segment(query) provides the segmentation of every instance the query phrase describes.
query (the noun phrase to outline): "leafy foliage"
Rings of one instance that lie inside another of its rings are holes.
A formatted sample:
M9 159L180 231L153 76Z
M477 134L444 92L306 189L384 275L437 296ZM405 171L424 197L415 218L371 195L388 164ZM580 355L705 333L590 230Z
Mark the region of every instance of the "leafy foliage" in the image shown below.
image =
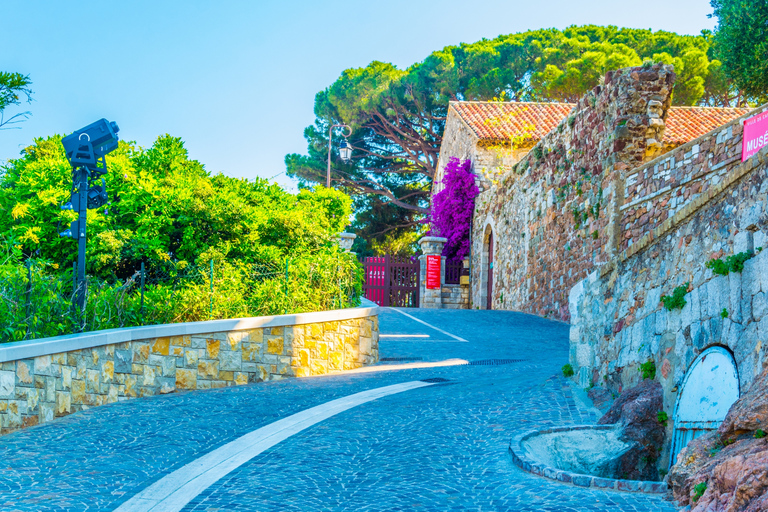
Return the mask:
M567 362L562 368L562 372L564 377L572 377L575 373L573 368L571 364Z
M654 360L650 360L645 363L640 364L638 369L641 373L644 380L647 379L654 380L656 373L656 366Z
M470 160L461 161L457 158L452 157L446 167L442 184L444 188L433 196L431 222L433 230L440 236L447 238L447 242L444 247L443 254L447 259L458 260L462 259L469 253L470 245L470 231L475 198L479 193L474 174L470 170L471 164Z
M657 414L657 419L659 423L663 426L667 427L668 418L668 414L664 411L659 411Z
M25 97L27 102L31 102L32 91L29 87L31 84L29 77L20 73L8 72L0 71L0 129L8 129L10 125L15 124L22 121L30 116L30 112L22 112L14 115L7 119L4 118L4 112L7 106L20 105Z
M336 239L351 215L351 199L340 192L323 188L293 195L261 179L251 181L209 174L198 161L190 160L180 139L165 135L147 150L122 141L116 151L106 157L110 171L106 177L112 205L88 213L87 273L93 280L88 292L93 304L104 303L109 311L90 313L55 328L65 333L76 322L91 328L137 324L136 272L143 261L150 276L166 276L148 286L145 295L146 323L194 320L316 310L347 305L362 279L356 258L340 251ZM57 236L77 215L59 207L70 198L71 172L58 136L36 140L18 159L12 160L0 170L0 245L4 245L5 257L0 250L0 314L8 326L31 321L26 308L18 308L19 287L30 287L24 261L35 259L32 295L42 304L47 289L62 300L51 300L51 308L65 307L72 295L71 269L77 255L74 241ZM273 279L254 279L252 270L266 266L277 272ZM38 319L67 317L51 309L50 313L37 312ZM215 264L212 278L209 271L211 260ZM186 278L177 280L182 269Z
M731 79L745 95L761 103L768 101L768 3L764 0L710 0L719 23L714 34L714 53L723 64L726 76Z
M675 288L671 296L663 295L661 296L661 300L667 310L671 311L675 309L681 309L685 306L687 302L684 298L691 283L687 282L682 285Z
M315 123L304 131L309 146L307 155L292 154L285 156L288 174L307 183L323 183L325 178L329 125L344 122L354 129L349 141L354 149L353 160L346 165L338 160L338 147L333 147L333 183L354 195L375 194L399 208L428 215L428 199L436 166L450 100L489 100L502 97L514 101L574 101L598 84L606 71L650 61L674 64L678 78L673 97L674 104L690 105L700 103L721 106L729 105L734 101L731 89L724 77L721 62L710 59L711 33L698 36L680 35L670 32L587 25L569 27L564 30L550 29L532 30L445 48L433 52L422 61L402 70L389 63L374 61L365 67L345 70L335 82L315 96Z
M707 488L707 482L701 482L693 487L694 494L692 496L692 501L695 502L700 498L702 497Z
M739 272L743 271L744 263L755 256L750 250L729 256L724 260L719 258L710 260L705 263L706 268L712 269L713 273L717 275L727 275L731 272Z

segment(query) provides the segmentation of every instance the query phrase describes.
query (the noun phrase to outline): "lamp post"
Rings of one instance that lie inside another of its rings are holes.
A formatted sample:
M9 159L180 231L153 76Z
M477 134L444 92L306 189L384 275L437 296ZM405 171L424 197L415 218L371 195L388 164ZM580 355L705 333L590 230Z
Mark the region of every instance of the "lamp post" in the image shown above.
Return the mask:
M345 136L342 130L342 134L346 139L340 144L340 156L345 163L350 160L352 151L351 146L348 145L346 138L351 135L352 131L351 127L345 124L333 124L329 129L329 134L328 155L327 166L326 187L331 188L331 161L332 139L333 129L337 127L345 128L348 132Z

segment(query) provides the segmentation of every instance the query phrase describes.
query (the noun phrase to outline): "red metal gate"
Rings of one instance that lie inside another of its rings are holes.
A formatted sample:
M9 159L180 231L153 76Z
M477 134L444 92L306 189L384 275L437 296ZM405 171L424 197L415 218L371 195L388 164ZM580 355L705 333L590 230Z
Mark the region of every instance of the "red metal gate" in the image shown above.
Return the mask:
M420 263L417 257L387 256L367 257L363 263L365 270L364 296L381 306L406 307L419 307L419 285Z

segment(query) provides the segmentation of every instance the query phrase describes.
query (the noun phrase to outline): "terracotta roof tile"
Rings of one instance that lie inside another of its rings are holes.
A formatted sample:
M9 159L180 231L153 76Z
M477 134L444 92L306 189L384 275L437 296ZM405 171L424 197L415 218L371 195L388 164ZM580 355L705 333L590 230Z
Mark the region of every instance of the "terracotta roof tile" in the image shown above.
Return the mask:
M506 140L512 135L529 137L534 140L539 140L553 129L568 115L575 105L570 103L480 102L451 102L451 106L461 118L480 139ZM736 118L749 112L751 109L735 108L691 107L671 107L668 112L664 140L665 144L680 145L699 137Z
M512 136L525 135L536 140L540 139L555 127L573 109L574 104L562 103L488 102L451 102L451 106L475 133L481 139L488 139L507 140Z
M681 145L708 133L740 116L750 113L751 109L747 108L725 108L703 107L671 107L668 112L664 137L664 143L668 144Z

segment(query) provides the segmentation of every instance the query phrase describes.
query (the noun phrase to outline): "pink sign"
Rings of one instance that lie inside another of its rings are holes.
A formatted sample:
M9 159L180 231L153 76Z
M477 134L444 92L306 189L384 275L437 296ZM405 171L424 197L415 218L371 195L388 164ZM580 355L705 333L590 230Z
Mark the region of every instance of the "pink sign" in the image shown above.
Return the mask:
M428 255L427 258L426 281L426 289L437 289L441 288L441 256L437 255Z
M745 120L744 125L742 156L742 162L746 160L768 144L768 111L762 113Z

